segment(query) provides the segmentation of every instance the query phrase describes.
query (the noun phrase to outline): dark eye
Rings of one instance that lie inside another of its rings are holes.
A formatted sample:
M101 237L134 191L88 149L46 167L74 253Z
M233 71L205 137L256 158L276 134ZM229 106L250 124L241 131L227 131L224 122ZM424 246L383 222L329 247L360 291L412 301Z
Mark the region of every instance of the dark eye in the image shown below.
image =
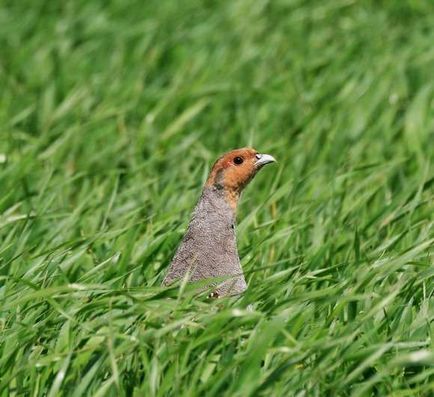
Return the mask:
M238 156L233 159L235 160L233 160L236 165L239 165L243 163L244 159L242 157L238 157Z

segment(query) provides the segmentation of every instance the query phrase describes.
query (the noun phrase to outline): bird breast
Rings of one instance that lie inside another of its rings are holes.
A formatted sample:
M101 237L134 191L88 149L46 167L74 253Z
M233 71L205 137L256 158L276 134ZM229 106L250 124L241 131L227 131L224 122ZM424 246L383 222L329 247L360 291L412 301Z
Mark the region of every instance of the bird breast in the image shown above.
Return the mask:
M226 201L223 191L210 187L206 187L195 209L187 231L175 255L164 283L169 284L173 281L182 277L189 271L191 281L217 277L232 277L216 288L220 295L241 293L247 287L243 275L237 249L234 222L235 224L235 212Z

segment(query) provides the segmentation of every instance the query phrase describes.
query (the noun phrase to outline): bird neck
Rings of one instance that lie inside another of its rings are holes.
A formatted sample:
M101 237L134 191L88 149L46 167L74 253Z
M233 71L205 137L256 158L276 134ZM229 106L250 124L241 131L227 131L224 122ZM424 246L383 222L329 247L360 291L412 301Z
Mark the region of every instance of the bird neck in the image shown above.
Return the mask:
M239 195L234 195L222 188L214 186L205 186L198 204L196 211L205 214L210 220L217 221L222 223L226 222L231 224L235 221L237 204Z
M219 171L211 173L205 185L204 191L208 192L208 194L212 194L221 199L225 200L227 204L231 207L234 212L236 211L242 188L242 186L235 183L226 183L226 182L223 176L223 173L220 169Z
M228 188L223 185L218 183L210 184L208 183L203 190L203 194L214 198L214 200L221 201L230 207L234 215L235 215L237 208L238 203L241 193L239 189Z

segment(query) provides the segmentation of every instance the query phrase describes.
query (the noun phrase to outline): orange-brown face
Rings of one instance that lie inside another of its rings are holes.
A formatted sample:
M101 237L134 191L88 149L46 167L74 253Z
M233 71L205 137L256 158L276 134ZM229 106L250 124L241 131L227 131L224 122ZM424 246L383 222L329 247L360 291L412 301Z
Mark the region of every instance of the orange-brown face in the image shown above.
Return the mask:
M232 206L236 206L236 201L243 188L247 185L256 174L258 170L267 164L276 161L272 156L258 153L254 148L243 148L234 150L225 154L216 161L207 180L207 186L213 186L217 189L224 189Z

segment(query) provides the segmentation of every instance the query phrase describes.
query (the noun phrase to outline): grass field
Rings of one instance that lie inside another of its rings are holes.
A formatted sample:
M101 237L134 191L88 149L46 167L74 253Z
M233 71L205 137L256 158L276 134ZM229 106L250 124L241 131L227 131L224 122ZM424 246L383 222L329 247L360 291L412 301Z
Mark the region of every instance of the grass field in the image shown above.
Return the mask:
M434 163L434 2L426 0L390 1L327 0L225 1L83 1L1 0L0 11L0 396L424 396L434 395ZM238 213L238 246L250 288L242 297L209 301L191 288L161 288L162 280L214 158L230 149L249 145L275 156L280 162L263 170L245 192Z

